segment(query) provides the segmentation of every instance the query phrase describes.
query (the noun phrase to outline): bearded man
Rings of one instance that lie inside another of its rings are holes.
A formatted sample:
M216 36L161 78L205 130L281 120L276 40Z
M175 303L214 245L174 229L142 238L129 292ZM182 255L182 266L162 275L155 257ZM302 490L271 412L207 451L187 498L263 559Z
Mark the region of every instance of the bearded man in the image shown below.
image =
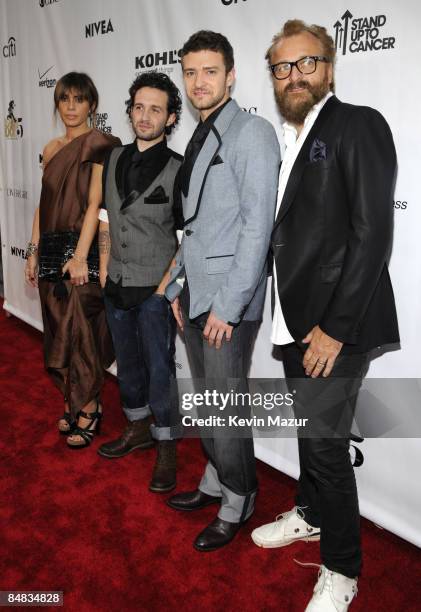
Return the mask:
M287 383L294 396L296 415L309 419L309 427L298 432L300 475L295 507L274 522L253 530L252 539L261 547L280 547L299 541L321 540L322 563L317 584L306 612L346 612L357 590L357 580L361 567L360 528L357 489L349 452L349 439L357 395L367 369L370 349L399 341L395 304L387 264L392 238L393 200L396 160L392 134L384 118L371 108L342 103L333 95L334 43L324 28L295 20L286 22L281 32L274 37L266 56L271 70L275 96L283 118L286 149L281 168L276 218L272 238L274 261L273 303L274 307L272 342L281 346Z

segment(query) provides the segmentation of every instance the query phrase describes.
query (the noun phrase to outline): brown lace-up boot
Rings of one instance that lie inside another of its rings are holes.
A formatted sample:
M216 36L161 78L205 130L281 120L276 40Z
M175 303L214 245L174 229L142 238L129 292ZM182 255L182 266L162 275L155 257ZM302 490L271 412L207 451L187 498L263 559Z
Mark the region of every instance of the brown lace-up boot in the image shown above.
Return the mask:
M147 418L129 422L126 428L120 437L115 440L102 444L98 449L98 453L102 456L109 458L116 458L124 456L136 449L145 450L155 445L150 432L150 426L153 420L148 416Z
M153 472L152 478L149 487L150 490L154 492L167 492L175 488L176 484L176 440L163 440L158 442L157 457Z

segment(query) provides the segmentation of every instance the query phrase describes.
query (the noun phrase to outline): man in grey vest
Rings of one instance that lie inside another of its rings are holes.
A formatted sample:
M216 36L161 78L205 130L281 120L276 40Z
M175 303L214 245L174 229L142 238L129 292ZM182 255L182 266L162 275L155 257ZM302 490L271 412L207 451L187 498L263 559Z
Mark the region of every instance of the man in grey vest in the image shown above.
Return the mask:
M150 72L139 75L129 90L130 98L126 104L136 138L134 143L113 150L103 168L103 205L100 215L99 243L100 253L100 278L104 291L107 318L115 347L120 392L123 409L129 424L119 438L104 444L98 450L99 454L108 458L121 457L134 450L149 448L158 442L157 458L149 488L153 492L167 492L176 486L176 440L182 434L175 381L175 321L164 291L168 278L168 270L177 248L176 229L182 226L182 219L173 194L175 178L181 163L181 157L167 147L165 135L170 133L179 119L181 108L181 96L175 84L164 73Z
M250 365L252 350L262 313L266 283L266 261L274 216L280 158L278 141L272 125L260 117L243 112L235 101L230 98L230 89L235 79L233 49L224 35L208 31L200 31L190 37L181 52L184 82L189 100L200 113L200 121L188 145L180 174L183 210L185 221L183 238L166 292L180 327L184 327L186 346L193 377L200 381L204 379L206 390L230 392L232 382L239 396L248 390L246 377ZM212 551L230 542L253 511L257 485L253 444L251 430L237 430L229 427L200 433L208 462L197 491L174 495L168 502L172 508L182 511L196 510L213 503L220 503L218 517L196 537L194 545L198 551ZM212 405L201 413L221 414L218 406ZM239 416L247 416L250 406L239 407ZM236 412L235 401L224 411Z

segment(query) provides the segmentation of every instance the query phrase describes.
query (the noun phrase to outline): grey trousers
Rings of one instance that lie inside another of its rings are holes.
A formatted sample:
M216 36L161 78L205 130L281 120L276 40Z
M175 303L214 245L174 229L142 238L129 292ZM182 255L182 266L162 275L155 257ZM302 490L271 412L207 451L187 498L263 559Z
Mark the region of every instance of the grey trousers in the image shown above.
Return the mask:
M228 426L222 431L211 435L208 428L205 435L201 433L202 443L208 462L199 487L201 491L210 495L222 497L221 506L218 514L219 518L231 522L241 522L249 517L253 512L257 486L256 470L252 432L251 428L246 432L244 428L239 432ZM184 323L184 334L189 363L195 381L201 388L196 391L203 391L202 387L226 393L231 391L230 379L235 380L235 391L244 393L248 391L247 375L250 365L253 347L260 321L243 321L234 329L230 343L224 340L220 349L210 346L203 336L203 330L208 316L207 312L193 320L189 319L183 307ZM229 404L225 410L225 414L236 414L246 418L250 416L250 406L237 407ZM207 416L209 408L202 407L200 416ZM212 409L212 414L216 413L216 409Z

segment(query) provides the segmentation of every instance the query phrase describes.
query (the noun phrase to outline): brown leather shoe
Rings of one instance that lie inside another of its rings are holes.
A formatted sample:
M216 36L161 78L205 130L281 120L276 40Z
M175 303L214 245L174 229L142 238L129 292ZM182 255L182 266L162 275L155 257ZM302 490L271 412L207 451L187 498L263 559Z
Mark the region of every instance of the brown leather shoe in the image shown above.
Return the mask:
M124 456L136 449L144 450L150 448L155 444L150 432L150 425L152 421L151 416L146 418L130 422L128 424L122 435L115 440L103 444L99 447L97 452L102 456L108 458L116 458Z
M193 545L195 549L201 552L211 552L228 544L236 535L243 524L244 523L232 523L224 520L217 517L198 535Z
M200 509L212 504L221 502L222 497L211 496L198 489L194 491L176 494L167 500L167 504L173 509L185 511L191 511Z
M176 484L176 440L163 440L158 442L157 457L153 472L152 478L149 487L151 491L160 493L169 491L175 488Z

